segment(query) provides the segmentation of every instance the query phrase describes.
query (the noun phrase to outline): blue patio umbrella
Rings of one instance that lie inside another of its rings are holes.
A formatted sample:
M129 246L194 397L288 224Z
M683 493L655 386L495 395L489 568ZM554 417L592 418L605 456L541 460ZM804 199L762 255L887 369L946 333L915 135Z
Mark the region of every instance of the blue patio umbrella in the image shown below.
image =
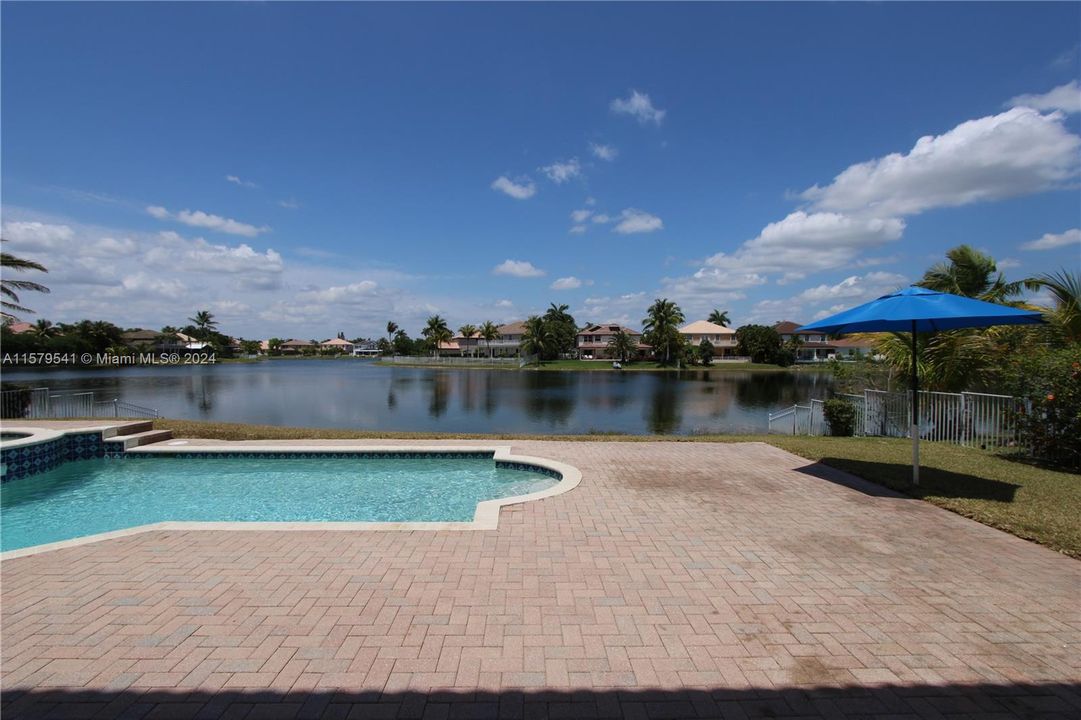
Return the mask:
M1035 324L1042 322L1041 313L977 300L916 286L912 286L848 310L830 316L802 327L799 332L814 331L830 334L844 334L860 332L908 332L912 334L911 384L912 388L911 421L913 484L919 485L919 441L918 422L919 414L917 360L917 334L964 328L974 328L998 325Z

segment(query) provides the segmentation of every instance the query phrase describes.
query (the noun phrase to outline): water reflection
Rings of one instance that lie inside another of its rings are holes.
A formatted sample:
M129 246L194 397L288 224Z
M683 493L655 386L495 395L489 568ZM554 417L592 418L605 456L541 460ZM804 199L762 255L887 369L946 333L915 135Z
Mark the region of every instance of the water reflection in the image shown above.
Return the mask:
M628 433L744 433L765 431L768 411L828 395L831 380L829 375L805 371L794 373L761 373L696 370L674 373L632 372L526 372L385 367L361 360L286 360L192 368L114 368L92 371L6 371L4 380L59 391L94 390L104 399L118 399L159 409L166 416L225 421L395 431L557 433L615 432Z

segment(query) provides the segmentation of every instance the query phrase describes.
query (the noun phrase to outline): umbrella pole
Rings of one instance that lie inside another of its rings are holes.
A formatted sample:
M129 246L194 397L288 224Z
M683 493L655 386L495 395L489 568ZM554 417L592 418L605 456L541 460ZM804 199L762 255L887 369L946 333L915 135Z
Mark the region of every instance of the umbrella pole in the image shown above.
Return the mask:
M919 411L918 378L916 321L912 321L911 344L911 360L912 412L910 433L912 441L912 482L915 487L919 484L919 431L918 427Z

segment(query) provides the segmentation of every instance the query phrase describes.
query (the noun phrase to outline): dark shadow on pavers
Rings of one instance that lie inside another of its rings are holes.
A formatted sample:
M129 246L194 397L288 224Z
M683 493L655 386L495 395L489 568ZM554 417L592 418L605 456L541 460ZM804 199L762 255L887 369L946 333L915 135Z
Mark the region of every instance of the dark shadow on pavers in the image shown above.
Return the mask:
M206 691L72 690L50 689L4 692L3 713L4 720L62 718L201 719L315 719L366 720L370 718L571 718L667 718L871 718L887 716L908 718L981 717L1071 720L1081 716L1081 683L1011 684L815 687L752 689L525 691L475 692L439 691L427 692L267 691Z
M852 488L871 495L890 497L908 496L918 498L929 496L965 499L980 499L1004 502L1012 502L1020 485L931 467L920 467L920 485L914 487L911 483L912 470L910 465L903 464L824 457L819 462L797 469L797 471Z

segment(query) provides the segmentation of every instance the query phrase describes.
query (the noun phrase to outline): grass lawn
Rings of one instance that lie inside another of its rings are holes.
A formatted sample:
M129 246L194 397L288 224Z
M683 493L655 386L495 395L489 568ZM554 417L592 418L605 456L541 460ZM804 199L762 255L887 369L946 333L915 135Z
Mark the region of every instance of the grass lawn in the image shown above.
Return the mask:
M603 435L503 435L408 433L301 428L162 419L155 421L155 427L172 430L177 437L237 440L282 439L441 439L598 441L765 442L815 462L819 462L926 501L1026 539L1032 540L1071 556L1081 558L1081 474L1039 468L992 453L937 443L921 444L921 487L911 488L911 446L907 439L814 437L769 435L748 436L728 435L675 436Z

